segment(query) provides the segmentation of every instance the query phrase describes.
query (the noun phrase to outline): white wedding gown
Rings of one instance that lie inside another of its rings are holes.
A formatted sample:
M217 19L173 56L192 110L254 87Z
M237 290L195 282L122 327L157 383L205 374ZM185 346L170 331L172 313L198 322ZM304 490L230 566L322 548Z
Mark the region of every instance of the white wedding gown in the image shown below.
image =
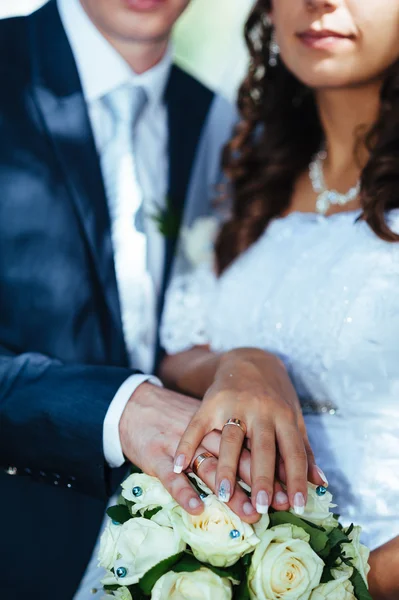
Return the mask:
M399 243L387 243L378 238L364 222L357 221L359 211L336 214L327 218L313 214L295 213L273 221L260 239L231 265L219 279L214 276L211 267L204 264L185 274L175 274L168 292L162 327L162 342L168 353L175 353L206 342L215 351L225 351L237 347L257 347L273 352L284 360L303 404L307 429L318 463L327 475L343 522L360 524L364 529L363 541L374 548L399 534ZM399 233L399 209L389 214L390 226Z

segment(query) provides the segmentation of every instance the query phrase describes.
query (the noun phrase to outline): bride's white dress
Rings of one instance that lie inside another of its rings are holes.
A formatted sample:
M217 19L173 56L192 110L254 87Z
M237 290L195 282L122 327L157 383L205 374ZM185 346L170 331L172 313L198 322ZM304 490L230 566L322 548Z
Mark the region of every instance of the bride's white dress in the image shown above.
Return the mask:
M162 342L168 353L176 353L197 344L208 343L215 352L243 346L258 347L272 352L284 359L303 405L308 432L318 463L327 475L343 522L360 524L364 529L364 542L373 548L399 534L399 244L390 244L379 239L364 222L356 220L360 212L346 212L327 218L313 214L295 213L273 221L261 238L232 264L219 280L214 276L211 266L203 265L188 273L175 275L168 292L162 328ZM392 228L399 232L399 211L392 211L389 216Z

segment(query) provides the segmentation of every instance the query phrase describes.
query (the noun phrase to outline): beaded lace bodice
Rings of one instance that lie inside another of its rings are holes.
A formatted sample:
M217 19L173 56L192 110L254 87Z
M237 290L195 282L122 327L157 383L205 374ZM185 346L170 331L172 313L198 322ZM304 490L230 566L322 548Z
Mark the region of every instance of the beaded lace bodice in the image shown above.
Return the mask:
M309 435L319 463L327 475L344 521L360 521L365 529L365 541L373 546L399 534L399 244L390 244L379 239L363 221L357 221L358 212L345 212L327 218L313 214L295 213L273 221L260 239L242 255L217 279L209 265L201 265L189 273L175 274L167 295L162 327L162 344L169 353L176 353L197 344L209 344L216 352L242 346L256 346L275 353L284 360L303 404ZM399 231L399 211L392 211L389 217L392 229Z

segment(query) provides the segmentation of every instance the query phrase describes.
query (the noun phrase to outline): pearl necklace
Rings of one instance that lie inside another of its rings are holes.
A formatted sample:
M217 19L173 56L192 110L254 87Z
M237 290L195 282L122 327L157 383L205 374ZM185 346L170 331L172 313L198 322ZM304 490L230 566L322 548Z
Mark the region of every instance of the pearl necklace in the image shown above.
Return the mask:
M355 199L358 195L360 191L360 181L345 194L340 193L335 190L328 190L325 183L323 171L323 163L327 156L327 152L325 150L321 150L313 159L309 166L309 177L311 181L314 192L318 194L316 202L316 212L325 215L328 211L331 205L336 205L343 206Z

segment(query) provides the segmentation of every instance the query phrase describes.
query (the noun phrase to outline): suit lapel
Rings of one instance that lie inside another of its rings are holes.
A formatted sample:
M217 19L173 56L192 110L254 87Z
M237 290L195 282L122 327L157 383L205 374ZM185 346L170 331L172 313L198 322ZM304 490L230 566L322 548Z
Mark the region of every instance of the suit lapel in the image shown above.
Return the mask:
M46 130L60 164L67 187L76 209L93 263L94 269L112 319L112 325L119 334L118 344L119 350L124 346L119 302L115 275L108 209L101 171L87 110L74 58L54 1L51 1L32 17L30 29L33 86L34 96Z

